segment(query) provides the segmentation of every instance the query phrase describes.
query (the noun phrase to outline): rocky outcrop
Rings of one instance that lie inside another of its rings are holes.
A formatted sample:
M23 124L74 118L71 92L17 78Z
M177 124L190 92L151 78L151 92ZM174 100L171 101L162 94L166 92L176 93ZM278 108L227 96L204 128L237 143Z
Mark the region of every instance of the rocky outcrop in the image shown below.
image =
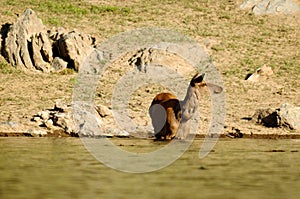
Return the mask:
M115 137L113 136L122 137L126 137L130 136L128 132L118 129L117 126L114 126L113 121L111 110L107 107L103 105L95 106L95 110L94 115L98 124L101 128L101 132L94 132L94 135L85 135L84 132L80 132L80 129L77 129L73 118L72 106L61 101L57 100L53 108L41 111L32 117L31 121L34 122L39 126L45 128L53 134L56 131L61 131L68 135L77 137L80 136L94 136Z
M46 28L33 10L28 9L17 19L16 23L9 25L2 25L1 34L1 53L9 63L23 70L38 70L44 72L58 71L66 68L66 67L75 69L78 72L80 65L86 56L94 49L95 39L88 35L74 31L68 32L62 28L47 30Z
M37 123L38 126L47 128L47 129L52 131L52 132L56 130L61 130L70 135L76 135L76 131L75 126L72 119L72 107L63 103L60 101L56 101L53 109L44 110L39 112L35 115L33 116L32 121Z
M300 6L291 0L246 0L241 4L240 8L243 9L251 9L252 12L257 15L277 14L294 14L299 11L300 11Z
M276 109L269 108L263 109L257 109L255 113L252 117L252 121L254 121L259 124L261 124L267 127L285 127L294 130L300 131L300 107L297 107L287 103L284 103L280 108Z
M37 51L37 48L43 48L46 52L48 49L48 45L47 49L43 47L43 43L40 47L37 47L39 40L42 40L48 44L49 42L48 38L43 36L46 34L46 30L41 20L37 18L35 12L29 9L28 9L19 17L16 23L10 26L7 35L5 39L3 49L4 47L4 57L13 65L19 68L24 69L34 69L35 61L37 64L41 64L41 60L37 60L43 55L38 56L33 54Z

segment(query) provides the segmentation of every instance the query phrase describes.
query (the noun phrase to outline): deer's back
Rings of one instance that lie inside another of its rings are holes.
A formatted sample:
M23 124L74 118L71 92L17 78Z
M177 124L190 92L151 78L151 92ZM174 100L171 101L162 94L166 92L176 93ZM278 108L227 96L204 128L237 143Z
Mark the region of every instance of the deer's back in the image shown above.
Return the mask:
M176 97L176 96L170 93L161 93L157 95L156 95L151 104L149 111L152 122L156 132L158 135L156 136L170 137L170 138L174 137L176 133L179 126L180 117L181 111L179 100ZM165 109L165 113L161 113L162 110L159 108L155 108L154 104L158 104L160 105ZM165 121L165 125L161 130L161 121ZM162 117L166 117L167 118L162 118ZM158 127L158 130L155 129Z

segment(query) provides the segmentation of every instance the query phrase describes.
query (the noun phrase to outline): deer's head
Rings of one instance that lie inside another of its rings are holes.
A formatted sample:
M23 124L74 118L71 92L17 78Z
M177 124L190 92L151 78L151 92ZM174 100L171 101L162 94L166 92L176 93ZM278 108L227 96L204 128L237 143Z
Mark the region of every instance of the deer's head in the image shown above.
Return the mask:
M190 83L190 86L201 90L204 89L208 89L214 93L215 94L221 93L223 90L223 88L219 86L209 83L205 82L204 79L205 73L204 73L200 75L199 74L198 72L192 79Z

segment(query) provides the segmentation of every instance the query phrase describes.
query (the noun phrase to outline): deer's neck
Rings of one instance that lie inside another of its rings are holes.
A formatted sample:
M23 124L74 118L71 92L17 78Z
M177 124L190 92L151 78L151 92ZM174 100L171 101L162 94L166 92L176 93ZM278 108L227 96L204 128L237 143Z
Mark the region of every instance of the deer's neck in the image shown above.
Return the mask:
M182 112L181 119L183 122L186 121L187 121L192 118L192 117L196 111L199 105L200 93L198 89L194 87L190 86L189 86L187 90L187 92L185 98L181 103Z

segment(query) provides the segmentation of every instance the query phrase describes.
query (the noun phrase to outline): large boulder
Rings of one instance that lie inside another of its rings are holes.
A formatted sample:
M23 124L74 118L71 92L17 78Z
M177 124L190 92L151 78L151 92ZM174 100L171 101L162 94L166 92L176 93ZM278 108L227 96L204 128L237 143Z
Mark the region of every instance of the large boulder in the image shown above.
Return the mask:
M31 9L27 9L17 20L17 22L9 27L4 43L3 52L4 56L8 61L8 62L17 67L25 70L29 69L30 70L36 69L41 70L46 72L49 70L52 53L51 45L49 39L46 35L47 31L42 22L37 16L35 12Z
M253 13L257 15L276 14L294 14L299 11L300 11L300 6L291 0L246 0L241 4L240 8L243 9L251 9Z
M81 64L83 62L87 55L88 55L92 52L94 48L93 47L95 41L94 38L89 35L85 34L82 34L76 31L73 31L62 35L61 36L57 41L55 45L59 54L59 56L63 59L68 62L68 67L74 69L78 71Z
M300 107L297 107L293 105L286 103L281 105L279 113L281 119L292 129L294 129L300 131Z

